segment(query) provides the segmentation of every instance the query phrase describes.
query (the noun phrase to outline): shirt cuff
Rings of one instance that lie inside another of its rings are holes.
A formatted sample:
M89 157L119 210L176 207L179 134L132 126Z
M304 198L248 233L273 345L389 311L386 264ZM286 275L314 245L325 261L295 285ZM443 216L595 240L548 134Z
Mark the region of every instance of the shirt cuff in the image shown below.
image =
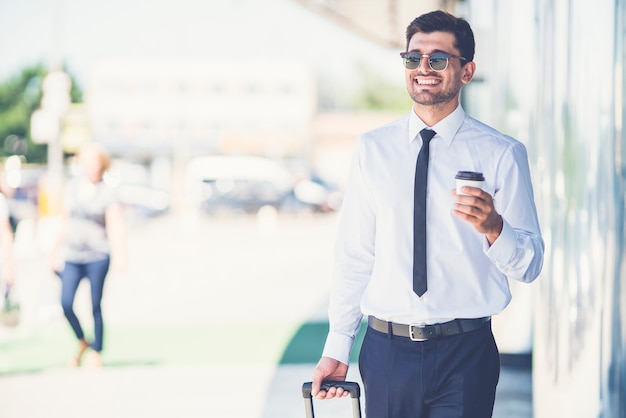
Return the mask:
M498 266L503 266L507 265L515 253L517 244L517 235L514 229L503 219L503 227L499 236L494 243L490 246L486 239L484 241L484 253Z
M322 356L329 357L339 361L349 366L351 350L354 342L354 339L346 335L334 332L329 332L322 355Z

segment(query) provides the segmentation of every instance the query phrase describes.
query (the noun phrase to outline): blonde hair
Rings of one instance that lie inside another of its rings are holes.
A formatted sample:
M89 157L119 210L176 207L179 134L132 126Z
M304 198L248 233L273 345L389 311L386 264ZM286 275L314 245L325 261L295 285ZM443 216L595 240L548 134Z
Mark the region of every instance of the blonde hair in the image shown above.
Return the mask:
M106 172L110 167L111 163L111 159L110 155L102 145L94 142L90 142L80 147L76 154L76 158L80 159L80 158L83 153L92 152L96 154L99 158L102 173Z

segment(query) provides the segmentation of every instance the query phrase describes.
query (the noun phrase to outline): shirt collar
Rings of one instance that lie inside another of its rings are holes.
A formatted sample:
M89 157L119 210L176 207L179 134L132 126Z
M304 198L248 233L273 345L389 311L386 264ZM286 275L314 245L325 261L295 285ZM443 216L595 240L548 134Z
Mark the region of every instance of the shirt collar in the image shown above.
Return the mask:
M459 129L465 117L465 113L461 105L459 104L454 111L432 127L428 127L417 115L413 109L410 111L409 128L409 142L411 142L418 136L420 131L425 128L432 128L444 141L448 145L453 141L454 136Z

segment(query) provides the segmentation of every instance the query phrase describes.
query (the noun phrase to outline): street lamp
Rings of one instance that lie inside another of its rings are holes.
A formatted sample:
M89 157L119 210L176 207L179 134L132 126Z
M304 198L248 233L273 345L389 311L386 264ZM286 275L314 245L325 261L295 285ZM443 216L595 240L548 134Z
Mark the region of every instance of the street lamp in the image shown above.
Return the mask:
M41 102L41 107L34 112L31 117L31 139L36 143L44 143L48 145L47 162L48 166L46 178L41 191L40 210L44 216L56 213L60 199L63 171L63 152L60 142L61 120L69 108L71 101L70 95L71 87L71 79L64 71L52 71L44 78L42 88L43 94Z

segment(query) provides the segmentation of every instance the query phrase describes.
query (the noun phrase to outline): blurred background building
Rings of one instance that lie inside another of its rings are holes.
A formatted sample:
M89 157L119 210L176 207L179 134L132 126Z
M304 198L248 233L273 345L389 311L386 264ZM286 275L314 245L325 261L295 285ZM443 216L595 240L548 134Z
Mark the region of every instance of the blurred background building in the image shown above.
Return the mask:
M295 157L309 158L312 145L312 133L316 108L315 78L308 67L303 68L296 59L255 59L247 65L245 58L228 60L178 60L174 62L166 59L141 60L132 58L100 61L91 74L86 99L93 134L92 139L103 143L115 154L145 158L183 154L253 154L281 158Z
M20 9L22 20L8 12L19 2L0 2L0 75L41 55L55 63L61 58L85 91L83 104L70 108L61 138L68 153L82 141L97 140L107 145L118 158L146 168L151 184L178 199L187 163L197 156L247 154L278 160L300 175L316 173L341 188L354 142L361 132L406 113L409 109L398 52L404 49L404 31L411 18L439 7L467 18L476 32L478 74L463 93L462 102L468 112L527 144L546 249L545 269L535 284L521 288L513 283L514 301L497 324L503 351L532 353L535 417L626 417L626 222L626 135L624 131L626 84L626 0L531 0L512 2L489 0L426 1L396 0L291 0L200 2L161 2L112 0L107 5L73 1L45 2L38 0ZM25 51L19 58L14 45Z

